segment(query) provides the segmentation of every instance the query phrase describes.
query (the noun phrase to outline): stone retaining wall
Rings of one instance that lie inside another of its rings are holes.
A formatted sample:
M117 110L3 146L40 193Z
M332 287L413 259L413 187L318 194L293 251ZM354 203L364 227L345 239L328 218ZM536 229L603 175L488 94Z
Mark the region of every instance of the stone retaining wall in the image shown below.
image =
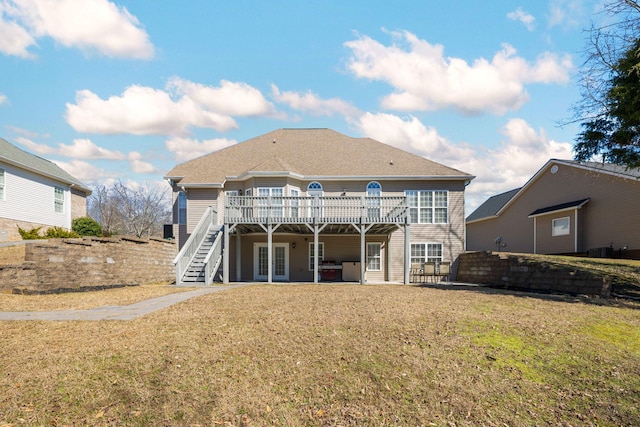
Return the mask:
M609 298L611 290L611 281L608 277L571 267L532 260L517 254L487 252L468 252L460 255L456 280L460 282L484 284L492 287L537 292L556 292L577 295L595 295Z
M159 239L105 238L86 237L82 239L53 239L34 241L24 245L24 261L18 264L8 265L0 265L0 292L21 293L47 293L63 291L103 288L117 286L164 282L169 283L175 281L175 270L172 262L177 252L177 247L174 242Z

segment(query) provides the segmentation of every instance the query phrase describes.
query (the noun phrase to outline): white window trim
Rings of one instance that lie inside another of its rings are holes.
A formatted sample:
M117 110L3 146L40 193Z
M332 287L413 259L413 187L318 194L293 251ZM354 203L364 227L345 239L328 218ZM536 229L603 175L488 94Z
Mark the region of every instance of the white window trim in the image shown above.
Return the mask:
M552 219L552 225L551 229L553 237L570 235L571 233L571 223L570 216L565 216L567 217L564 217ZM563 221L566 220L567 224L566 230L562 229L558 229L558 232L556 229L556 222L559 221Z
M314 271L314 258L313 254L314 242L309 242L309 271ZM319 251L318 262L320 265L324 259L324 242L318 242Z
M430 262L434 262L438 263L443 262L444 258L444 244L441 242L412 242L411 247L415 245L424 245L424 257L419 257L422 259L419 263ZM440 257L429 256L429 245L436 245L440 246ZM411 262L413 263L415 258L412 254L412 251L410 251Z
M177 196L178 212L178 225L187 225L187 194L183 191L179 191ZM181 206L181 202L184 202L184 206Z
M450 215L449 190L405 190L404 194L407 196L415 194L417 206L409 206L409 210L416 209L417 213L416 217L417 221L411 223L420 224L449 224ZM432 193L431 198L432 201L431 206L420 206L421 193ZM436 206L435 199L435 193L445 193L446 197L446 206L444 207ZM436 222L436 209L446 209L446 221L442 222ZM424 209L431 209L431 222L422 222L420 212Z
M6 190L6 174L4 169L0 167L0 201L4 201L5 200Z
M64 188L58 186L54 186L54 212L60 214L64 214L65 212L65 192ZM60 206L60 210L58 210L58 206ZM59 194L62 197L58 197Z
M366 257L367 267L367 271L382 271L382 244L379 242L368 242L367 245L367 252ZM374 260L377 259L378 261L379 268L370 268L370 260ZM378 250L376 251L377 255L371 255L370 247L374 246L378 246Z

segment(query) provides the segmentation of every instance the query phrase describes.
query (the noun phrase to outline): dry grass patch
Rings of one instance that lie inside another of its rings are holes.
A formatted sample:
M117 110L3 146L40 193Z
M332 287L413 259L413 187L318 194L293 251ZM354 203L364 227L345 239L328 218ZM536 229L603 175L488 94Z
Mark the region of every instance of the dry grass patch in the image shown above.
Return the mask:
M612 302L539 296L482 289L441 289L404 286L313 285L289 286L266 285L240 288L193 299L133 321L73 322L3 322L0 338L0 425L67 425L288 426L384 425L489 426L574 425L610 426L635 425L640 417L640 305Z
M148 299L192 289L161 284L151 284L153 285L130 286L96 291L70 292L58 294L36 295L20 295L0 293L0 311L10 312L15 311L46 311L75 309L80 310L92 309L104 306L114 306L127 305Z

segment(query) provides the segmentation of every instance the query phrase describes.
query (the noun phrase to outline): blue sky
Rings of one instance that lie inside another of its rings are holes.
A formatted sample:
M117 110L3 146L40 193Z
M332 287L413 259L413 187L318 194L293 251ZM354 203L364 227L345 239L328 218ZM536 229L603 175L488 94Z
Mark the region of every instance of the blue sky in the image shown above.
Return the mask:
M0 136L28 151L52 160L84 182L108 184L117 179L132 183L158 182L175 164L282 127L328 127L354 137L370 137L478 176L467 189L467 213L488 197L523 185L549 158L568 158L579 125L557 126L571 115L570 107L580 98L576 71L584 60L585 30L598 16L599 0L459 1L232 1L213 1L0 0Z

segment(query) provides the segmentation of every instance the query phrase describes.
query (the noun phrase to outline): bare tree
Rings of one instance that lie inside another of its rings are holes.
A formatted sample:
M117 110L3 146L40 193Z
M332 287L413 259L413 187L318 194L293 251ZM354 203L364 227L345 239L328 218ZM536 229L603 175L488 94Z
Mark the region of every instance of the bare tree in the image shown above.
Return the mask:
M100 223L105 234L111 234L132 235L138 237L162 236L163 225L171 220L171 202L169 188L162 189L153 184L147 183L141 186L129 187L120 181L116 181L110 188L102 185L95 185L94 190L89 200L89 214Z
M579 83L581 90L581 100L574 105L572 118L565 123L574 123L597 119L606 116L609 112L606 100L610 87L611 80L615 73L620 60L636 43L640 36L640 0L608 0L603 4L602 9L598 16L600 19L597 23L593 22L587 32L588 36L584 53L586 58L579 72Z

